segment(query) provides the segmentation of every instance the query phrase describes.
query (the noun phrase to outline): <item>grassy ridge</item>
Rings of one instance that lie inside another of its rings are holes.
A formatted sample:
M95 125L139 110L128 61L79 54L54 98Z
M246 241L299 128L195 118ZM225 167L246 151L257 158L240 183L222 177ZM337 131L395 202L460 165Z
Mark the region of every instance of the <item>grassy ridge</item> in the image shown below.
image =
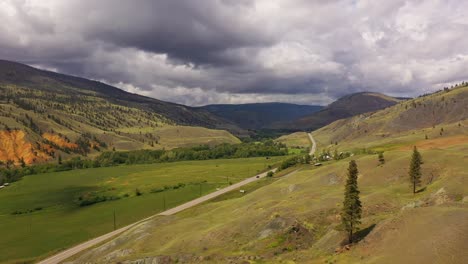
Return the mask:
M390 148L394 145L403 145L427 139L434 139L456 135L468 134L468 86L463 86L447 91L442 91L411 100L405 101L391 107L372 113L364 114L350 118L337 121L313 132L314 137L318 144L321 148L336 147L343 149L362 148L375 147L381 145L386 145Z
M0 208L0 221L2 228L2 235L0 239L0 262L31 259L69 246L112 230L114 209L117 216L117 227L123 226L163 210L163 195L166 200L166 209L200 196L200 184L203 195L220 187L227 186L228 182L237 182L264 169L270 164L278 162L281 158L251 158L242 159L179 162L159 164L123 166L42 174L30 176L0 191L0 200L3 204ZM111 197L121 197L117 200L103 202L83 207L79 207L79 197L90 194ZM164 189L165 186L172 187L164 191L152 193L152 190ZM135 192L137 188L144 194L138 197ZM23 212L22 214L12 214L16 211ZM173 188L183 183L183 187Z

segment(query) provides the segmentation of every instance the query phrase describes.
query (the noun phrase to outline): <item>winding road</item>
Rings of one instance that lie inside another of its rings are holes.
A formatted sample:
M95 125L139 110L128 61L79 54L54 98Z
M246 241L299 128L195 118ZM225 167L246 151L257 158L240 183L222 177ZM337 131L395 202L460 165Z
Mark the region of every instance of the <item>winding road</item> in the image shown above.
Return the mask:
M316 142L313 137L311 133L308 133L308 136L310 140L312 145L310 150L309 155L313 155L315 153L316 149L316 144L317 146Z
M268 172L264 172L253 177L251 177L222 189L193 200L178 206L149 217L111 232L90 240L75 246L39 262L39 264L54 264L59 263L65 260L82 251L90 248L109 239L126 231L136 226L157 216L166 216L175 214L184 210L195 206L216 197L258 180L262 178L266 177ZM275 172L277 169L270 170Z

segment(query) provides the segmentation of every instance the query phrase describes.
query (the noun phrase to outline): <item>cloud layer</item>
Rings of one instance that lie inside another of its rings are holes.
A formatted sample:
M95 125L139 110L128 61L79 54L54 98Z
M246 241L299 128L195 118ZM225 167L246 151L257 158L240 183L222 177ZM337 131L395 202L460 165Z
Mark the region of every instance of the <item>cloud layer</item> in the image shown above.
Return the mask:
M0 0L0 58L18 61L53 70L103 81L126 90L170 101L192 105L215 103L240 103L264 101L278 101L308 104L325 104L338 97L357 91L375 91L397 96L413 96L468 79L468 21L466 17L468 2L447 0L433 1L348 1L266 0L250 1L204 0L200 1L182 0L137 1L129 0L114 1L68 0Z

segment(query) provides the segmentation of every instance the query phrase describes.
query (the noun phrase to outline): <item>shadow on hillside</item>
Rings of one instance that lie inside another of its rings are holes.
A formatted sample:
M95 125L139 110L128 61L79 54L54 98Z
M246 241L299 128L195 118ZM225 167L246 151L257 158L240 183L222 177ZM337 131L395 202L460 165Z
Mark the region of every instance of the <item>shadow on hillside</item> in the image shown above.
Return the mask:
M371 224L371 225L365 228L358 231L354 234L354 238L353 239L355 243L356 243L362 240L375 228L376 224Z
M367 227L356 232L353 236L353 244L360 242L362 240L375 228L376 224L371 224L371 225ZM340 246L348 246L349 244L348 240L346 237L340 244Z
M427 188L428 187L424 187L416 191L416 193L420 193L425 191Z

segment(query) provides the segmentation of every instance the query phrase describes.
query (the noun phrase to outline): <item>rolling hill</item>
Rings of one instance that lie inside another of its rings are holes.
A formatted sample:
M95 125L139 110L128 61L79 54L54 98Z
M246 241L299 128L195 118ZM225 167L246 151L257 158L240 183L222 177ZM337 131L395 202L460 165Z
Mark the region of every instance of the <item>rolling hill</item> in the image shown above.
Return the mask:
M381 109L397 104L397 103L402 100L379 93L363 92L349 95L341 98L319 111L292 121L282 122L277 122L272 125L271 128L293 131L300 130L314 130L324 126L337 120L353 116L358 114L375 111Z
M103 149L130 150L148 148L168 148L204 144L239 143L238 139L224 129L240 133L244 133L237 126L204 110L166 102L151 98L129 93L122 90L99 82L37 69L15 62L0 60L0 160L4 163L12 162L18 164L23 162L27 164L52 160L61 155L65 157L71 155L88 155Z
M209 105L200 107L214 114L232 122L245 129L251 129L256 130L268 128L274 123L279 122L283 122L300 118L309 115L322 109L322 106L306 105L300 105L285 103L256 103L252 104L225 104Z
M466 263L466 235L468 231L468 172L467 167L468 137L467 86L402 102L386 109L337 121L313 133L317 139L319 149L338 148L342 151L352 151L352 157L324 162L320 167L305 165L295 174L278 178L274 182L245 194L233 195L212 201L174 216L158 217L146 222L114 239L76 256L70 263L96 262L101 263L152 263L156 262L215 263ZM360 230L356 234L357 243L345 247L346 236L340 227L340 213L348 164L351 159L356 160L359 170L358 182L363 209ZM408 181L408 171L412 146L417 146L422 155L422 186L414 195ZM380 165L376 154L377 150L384 150L385 163ZM334 139L340 140L336 145Z
M339 120L327 126L321 128L313 132L314 137L322 146L333 145L349 148L370 147L383 144L385 142L394 145L398 143L411 142L422 140L430 140L452 135L459 135L468 134L464 125L468 118L468 85L464 85L450 90L441 91L411 100L403 101L398 104L376 112L361 114L350 118Z

